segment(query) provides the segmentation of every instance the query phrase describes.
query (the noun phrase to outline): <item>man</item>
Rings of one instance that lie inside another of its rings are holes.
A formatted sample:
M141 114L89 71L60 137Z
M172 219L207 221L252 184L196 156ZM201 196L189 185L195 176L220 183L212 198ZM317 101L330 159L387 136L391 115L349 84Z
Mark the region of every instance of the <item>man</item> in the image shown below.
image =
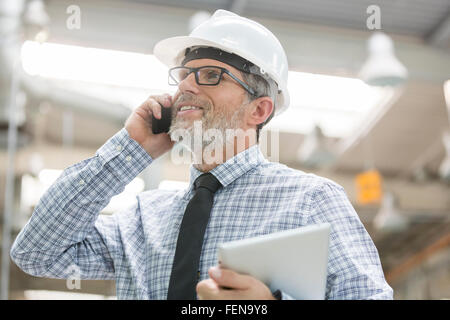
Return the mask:
M152 96L133 112L122 129L100 148L95 156L67 168L41 199L30 220L18 236L11 250L11 255L16 264L26 272L36 276L66 278L76 265L82 279L115 279L118 299L293 299L284 291L273 292L258 279L218 267L217 248L220 243L328 221L331 228L326 299L392 299L392 290L385 281L376 248L347 198L342 187L327 179L264 160L257 143L260 128L273 116L289 105L287 86L287 60L283 48L273 34L259 23L219 9L212 17L194 30L189 36L166 39L156 45L154 54L170 67L169 79L179 87L176 95ZM208 158L204 152L210 143L201 142L201 152L195 152L195 144L183 134L181 142L194 153L194 163L190 169L190 182L187 190L175 191L151 190L140 194L135 205L127 210L108 216L98 215L112 197L122 191L124 187L155 159L172 149L180 131L194 135L196 121L200 121L202 131L216 130L214 146ZM173 119L169 133L152 134L150 116L161 118L161 107L172 107ZM235 129L233 136L221 135L230 129Z

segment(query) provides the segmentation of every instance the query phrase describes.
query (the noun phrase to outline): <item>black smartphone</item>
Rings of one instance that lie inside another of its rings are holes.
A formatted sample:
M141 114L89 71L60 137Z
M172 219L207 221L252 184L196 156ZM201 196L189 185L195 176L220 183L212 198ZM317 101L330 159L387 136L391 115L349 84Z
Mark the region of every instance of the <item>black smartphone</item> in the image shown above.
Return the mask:
M152 115L152 130L153 134L158 134L163 132L168 133L170 127L172 116L172 107L169 108L163 107L161 103L160 102L161 108L161 119L158 119L153 116L155 115Z

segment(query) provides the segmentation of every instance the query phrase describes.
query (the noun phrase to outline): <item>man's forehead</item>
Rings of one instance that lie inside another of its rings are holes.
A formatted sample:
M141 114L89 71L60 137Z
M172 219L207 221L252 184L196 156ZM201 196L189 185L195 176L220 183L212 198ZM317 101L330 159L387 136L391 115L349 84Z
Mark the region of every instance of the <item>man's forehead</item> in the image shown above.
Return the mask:
M232 66L217 60L211 59L197 59L189 61L185 65L185 66L190 67L212 66L216 66L220 67L225 68L234 73L238 73L238 70Z

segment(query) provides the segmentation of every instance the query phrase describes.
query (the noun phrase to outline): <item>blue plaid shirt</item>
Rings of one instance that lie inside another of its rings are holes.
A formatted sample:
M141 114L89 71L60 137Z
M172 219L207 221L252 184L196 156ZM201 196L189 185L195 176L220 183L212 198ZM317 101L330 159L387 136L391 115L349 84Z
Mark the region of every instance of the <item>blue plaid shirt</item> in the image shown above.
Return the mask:
M102 146L93 157L67 168L41 198L30 219L16 239L11 250L11 258L25 272L35 276L67 279L77 267L81 279L115 279L117 299L166 299L178 233L185 209L193 194L193 181L202 173L191 166L189 188L177 191L157 190L144 191L138 195L136 204L124 211L109 215L99 215L100 211L107 205L112 197L123 191L125 186L153 161L139 144L130 138L126 130L122 129ZM256 144L210 171L224 185L215 195L211 217L205 233L200 262L200 280L208 278L208 268L218 264L217 249L220 243L329 221L331 226L326 299L392 299L393 291L385 281L377 250L341 186L325 178L295 170L278 163L268 162ZM283 293L283 299L291 299L287 293Z

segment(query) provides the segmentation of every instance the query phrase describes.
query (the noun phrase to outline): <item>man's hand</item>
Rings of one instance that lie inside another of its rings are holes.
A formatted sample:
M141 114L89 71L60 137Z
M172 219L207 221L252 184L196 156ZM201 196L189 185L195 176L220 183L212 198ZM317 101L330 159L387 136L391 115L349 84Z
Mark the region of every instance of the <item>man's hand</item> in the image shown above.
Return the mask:
M199 300L275 300L269 288L264 283L253 277L237 273L231 270L217 267L213 267L209 269L210 280L209 278L198 283L196 289Z
M164 107L168 107L172 106L172 97L168 94L158 96L150 96L143 104L133 111L133 112L126 121L125 128L128 132L129 136L141 145L153 159L155 159L171 149L175 142L172 141L167 133L153 134L152 131L151 124L152 114L154 114L157 119L161 119L161 107L159 101Z

